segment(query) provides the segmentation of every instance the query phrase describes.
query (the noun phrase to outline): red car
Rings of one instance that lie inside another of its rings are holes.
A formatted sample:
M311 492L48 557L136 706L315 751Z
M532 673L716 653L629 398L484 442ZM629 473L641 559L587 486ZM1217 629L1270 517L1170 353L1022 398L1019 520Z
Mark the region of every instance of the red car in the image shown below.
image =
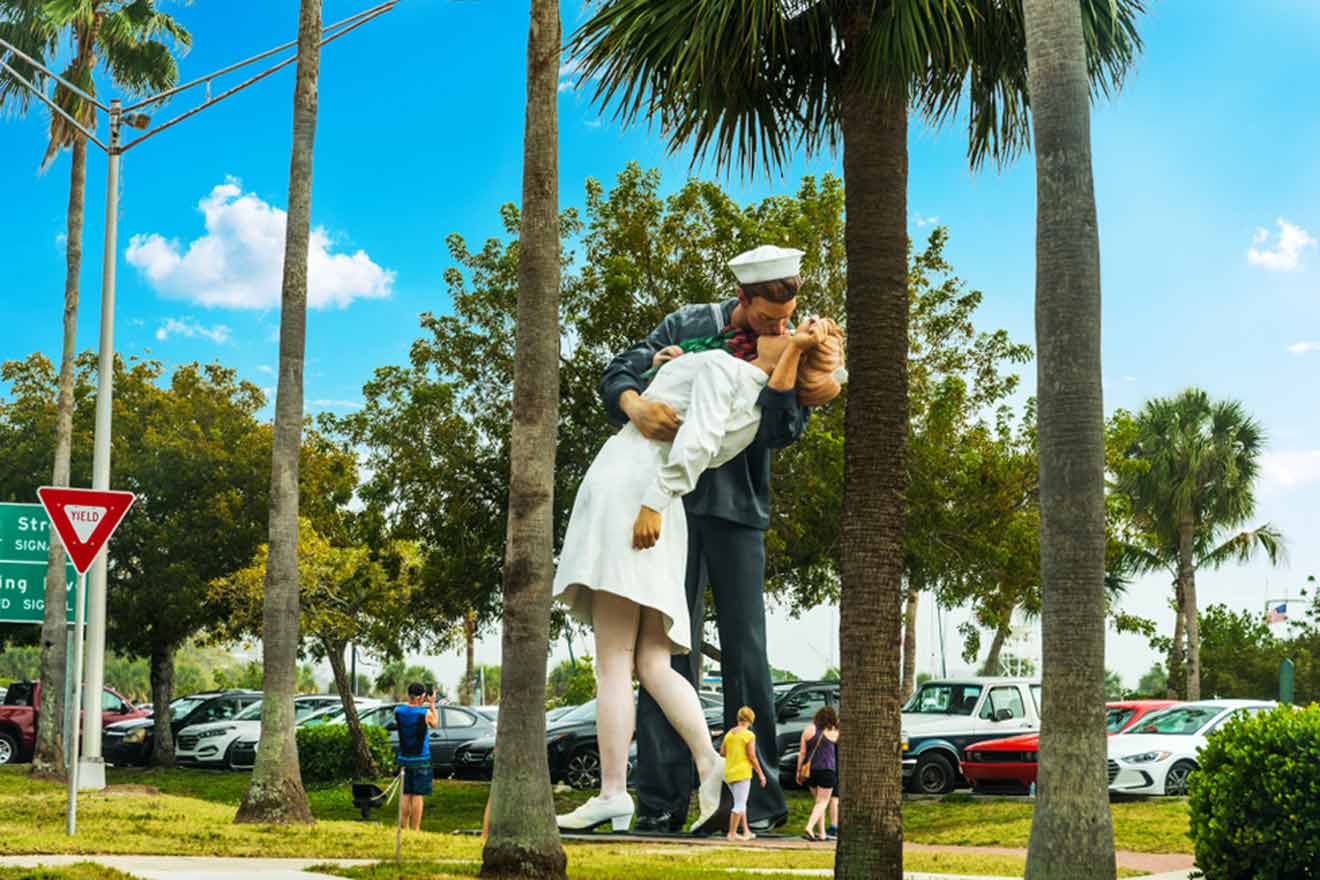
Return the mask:
M977 743L966 750L961 763L962 773L976 792L1009 791L1018 792L1027 791L1037 778L1039 733L1033 733L1014 737ZM1175 704L1178 701L1162 700L1133 700L1106 703L1106 732L1111 736L1132 726L1145 715Z

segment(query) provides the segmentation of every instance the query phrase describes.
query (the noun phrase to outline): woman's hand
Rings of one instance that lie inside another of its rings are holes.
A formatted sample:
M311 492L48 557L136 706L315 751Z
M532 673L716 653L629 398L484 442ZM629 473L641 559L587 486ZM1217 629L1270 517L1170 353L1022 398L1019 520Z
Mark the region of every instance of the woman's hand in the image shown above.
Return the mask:
M682 348L677 345L671 345L657 351L652 360L652 368L658 367L671 360L680 356L684 353Z
M649 549L656 544L660 535L661 521L661 513L642 505L634 524L633 537L633 548L639 550Z
M809 318L797 327L791 339L792 346L800 351L807 351L824 342L828 335L825 322L813 316Z

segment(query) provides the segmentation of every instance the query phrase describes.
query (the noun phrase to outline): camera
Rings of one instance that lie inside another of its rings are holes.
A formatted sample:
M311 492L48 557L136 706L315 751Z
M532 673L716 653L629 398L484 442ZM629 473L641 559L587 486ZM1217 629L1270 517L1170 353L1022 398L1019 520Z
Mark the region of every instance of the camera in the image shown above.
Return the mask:
M426 684L426 696L430 697L434 696L435 692L435 688L434 684Z

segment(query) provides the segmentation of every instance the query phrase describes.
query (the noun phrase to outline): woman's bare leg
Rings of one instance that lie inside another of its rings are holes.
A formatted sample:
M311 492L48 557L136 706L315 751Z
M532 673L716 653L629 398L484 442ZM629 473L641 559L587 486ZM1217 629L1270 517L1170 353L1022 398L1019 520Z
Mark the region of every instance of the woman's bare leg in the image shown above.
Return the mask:
M596 649L597 701L597 728L602 778L600 796L610 798L626 793L628 750L634 734L636 711L633 699L632 677L637 646L640 608L635 602L607 592L595 591L592 612Z
M662 617L658 611L648 608L641 611L641 634L638 640L637 673L640 683L655 700L674 729L688 746L693 756L699 774L704 775L720 758L713 746L701 704L693 685L672 668L669 638L664 629Z

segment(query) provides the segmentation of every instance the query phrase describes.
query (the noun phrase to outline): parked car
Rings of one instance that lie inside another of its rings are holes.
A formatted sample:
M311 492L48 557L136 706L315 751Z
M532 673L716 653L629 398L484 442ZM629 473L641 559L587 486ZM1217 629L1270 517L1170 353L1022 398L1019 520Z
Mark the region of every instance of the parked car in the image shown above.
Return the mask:
M437 706L440 724L430 731L430 746L434 775L444 778L454 774L457 768L456 759L456 750L468 741L489 739L493 745L496 725L471 707L446 704ZM362 715L360 720L365 724L380 726L389 731L391 746L398 750L398 736L394 710L401 703L386 703Z
M904 781L914 793L945 794L964 782L960 770L962 754L971 744L1039 731L1039 681L1020 678L989 677L929 681L918 688L902 712L902 772Z
M1234 716L1268 711L1279 705L1272 701L1238 700L1212 700L1176 705L1148 716L1119 735L1111 737L1108 744L1108 779L1111 793L1182 796L1187 795L1189 778L1199 767L1199 752L1213 733Z
M178 698L170 703L171 716L170 727L176 742L180 732L187 726L231 719L252 704L260 700L262 695L261 691L235 689L231 690L201 693ZM112 724L104 730L102 746L104 758L109 763L120 766L131 765L144 766L149 763L154 744L154 718L144 717Z
M252 769L255 765L256 752L260 736L259 723L255 730L247 729L238 735L229 750L228 766L230 770L240 771ZM340 699L335 696L336 704L316 710L296 721L297 727L309 727L327 724L344 724L344 710ZM380 701L372 699L355 699L361 720L363 714L380 705Z
M472 707L476 712L484 717L493 724L498 724L498 713L499 709L498 704L494 705L487 705Z
M998 791L1027 792L1037 779L1039 734L1031 734L981 742L965 750L960 771L976 792ZM1152 713L1176 704L1172 700L1112 701L1106 704L1106 733L1112 736L1134 725L1141 719Z
M41 688L39 682L16 682L9 686L0 705L0 765L29 761L34 750ZM113 688L105 687L102 693L102 726L104 731L116 723L147 717Z
M546 723L548 725L557 721L577 707L570 705L565 706L560 706L547 710L546 715Z
M802 733L811 722L817 711L827 706L837 707L839 703L839 683L828 681L805 681L801 682L783 682L775 684L776 728L776 755L781 755L790 749L796 752Z
M208 767L216 769L232 767L232 751L239 739L256 739L260 737L262 702L259 698L231 718L188 725L180 729L176 740L175 757L178 765ZM295 724L318 712L339 704L340 698L334 695L299 695L294 698L294 710Z
M547 728L547 748L552 782L563 782L577 789L593 789L600 785L600 762L596 726L596 703L594 699L575 707ZM493 776L495 739L493 730L490 735L460 745L454 754L454 775L463 778L489 779ZM722 703L703 697L703 709L712 740L717 746L724 733ZM635 751L630 753L630 770Z

